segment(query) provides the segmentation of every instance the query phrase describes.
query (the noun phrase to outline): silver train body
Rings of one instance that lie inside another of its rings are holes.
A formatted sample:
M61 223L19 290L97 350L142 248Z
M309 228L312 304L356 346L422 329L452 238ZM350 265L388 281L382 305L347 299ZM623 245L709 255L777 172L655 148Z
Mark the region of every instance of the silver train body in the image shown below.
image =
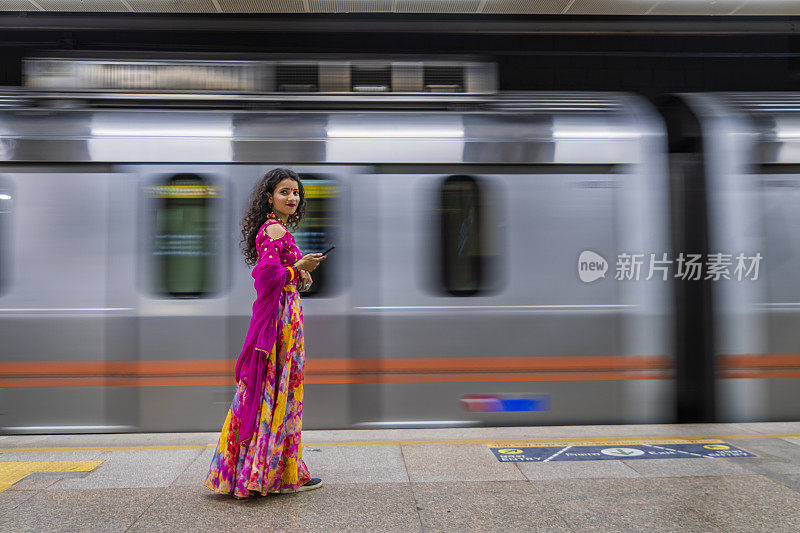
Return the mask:
M304 177L309 199L308 221L296 234L305 253L335 243L337 247L317 276L318 291L304 297L306 360L305 429L664 422L676 420L676 378L680 373L676 326L683 318L673 273L647 269L673 249L667 128L657 110L633 94L521 93L471 98L330 98L322 104L291 105L265 111L239 108L163 109L112 104L58 108L35 106L31 97L7 98L0 121L0 432L190 431L219 429L233 396L232 365L240 351L255 295L251 276L239 250L240 222L252 187L267 169L290 166ZM720 245L752 251L765 243L770 254L790 253L785 236L795 227L786 195L774 198L786 208L771 240L750 243L751 221L765 221L764 188L738 189L728 177L751 165L764 140L755 124L721 106L710 131L701 157L708 157L709 231ZM793 351L794 284L785 265L766 268L757 282L714 286L719 356ZM718 420L764 420L796 417L797 378L716 377ZM620 267L634 254L644 260L638 272Z

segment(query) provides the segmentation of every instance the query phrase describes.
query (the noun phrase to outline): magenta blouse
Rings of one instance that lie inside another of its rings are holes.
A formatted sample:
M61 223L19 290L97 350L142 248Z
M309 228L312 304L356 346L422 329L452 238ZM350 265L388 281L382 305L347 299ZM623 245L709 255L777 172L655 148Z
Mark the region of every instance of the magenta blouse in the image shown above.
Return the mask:
M242 443L250 439L255 430L257 423L256 416L260 407L262 393L264 389L268 357L277 339L280 307L280 293L284 288L299 285L300 279L298 270L292 265L303 256L290 232L278 239L271 239L266 232L267 227L278 222L269 218L260 229L256 237L256 242L259 258L251 273L257 294L252 310L252 317L243 347L235 367L235 377L237 382L245 380L246 386L242 410L238 442Z

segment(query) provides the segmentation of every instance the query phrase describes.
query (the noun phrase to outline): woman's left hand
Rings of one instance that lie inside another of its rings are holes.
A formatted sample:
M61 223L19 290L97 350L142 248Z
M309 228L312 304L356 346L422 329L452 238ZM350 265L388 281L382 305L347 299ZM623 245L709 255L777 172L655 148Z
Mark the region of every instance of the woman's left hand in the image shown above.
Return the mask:
M300 283L300 292L309 290L313 282L311 274L307 271L303 270L299 270L301 282Z

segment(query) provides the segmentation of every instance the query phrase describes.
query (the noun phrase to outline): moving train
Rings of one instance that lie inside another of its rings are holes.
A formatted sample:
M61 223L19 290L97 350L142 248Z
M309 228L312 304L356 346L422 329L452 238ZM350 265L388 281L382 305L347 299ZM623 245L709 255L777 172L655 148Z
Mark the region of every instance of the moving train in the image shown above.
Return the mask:
M0 92L0 433L217 431L233 398L233 367L247 328L255 292L240 250L240 221L253 185L271 167L290 167L303 176L309 208L295 238L304 253L337 247L315 273L315 287L303 296L306 348L304 428L309 429L783 420L800 417L800 359L793 334L800 319L800 286L792 277L800 263L800 213L791 207L800 187L800 98L786 94L694 94L666 97L656 106L631 93L504 93L493 90L492 69L481 63L372 62L259 65L255 76L240 64L203 67L212 80L247 80L247 92L228 85L159 92L148 86L158 74L123 73L136 90L101 85L119 73L81 64L68 67L96 81L89 89L65 84L67 68L36 64L52 81ZM176 77L197 80L191 66L181 65Z

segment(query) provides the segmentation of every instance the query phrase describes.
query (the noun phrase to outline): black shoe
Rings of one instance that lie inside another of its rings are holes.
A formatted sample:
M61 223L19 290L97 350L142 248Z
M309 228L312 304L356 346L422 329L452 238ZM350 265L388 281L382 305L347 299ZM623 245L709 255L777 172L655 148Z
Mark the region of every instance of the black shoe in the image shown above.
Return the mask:
M322 480L319 478L313 478L296 489L292 488L281 489L279 492L283 494L288 493L302 492L319 488L322 486Z

